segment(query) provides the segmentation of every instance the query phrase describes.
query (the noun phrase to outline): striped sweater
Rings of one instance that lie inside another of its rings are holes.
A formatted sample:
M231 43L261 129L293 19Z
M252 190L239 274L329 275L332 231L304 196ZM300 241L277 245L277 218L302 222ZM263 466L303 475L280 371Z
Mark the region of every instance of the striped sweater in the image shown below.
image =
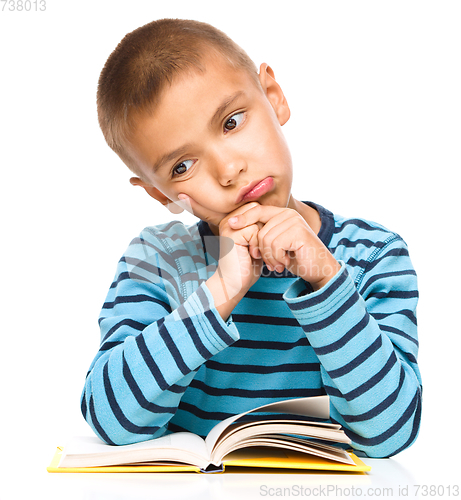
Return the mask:
M330 396L330 419L342 425L356 448L371 457L389 457L406 448L417 438L421 413L421 381L416 359L418 347L415 311L418 297L416 276L404 241L396 234L375 223L359 219L347 219L333 214L319 205L306 201L320 213L322 225L318 236L341 264L341 269L325 287L314 292L308 283L287 271L276 273L264 268L261 276L225 321L219 316L205 282L215 271L219 256L218 240L204 221L188 227L178 221L146 228L131 243L121 259L100 316L101 345L87 375L81 401L82 414L98 436L110 444L127 444L158 437L167 433L187 430L204 437L215 424L231 415L277 400L326 394Z

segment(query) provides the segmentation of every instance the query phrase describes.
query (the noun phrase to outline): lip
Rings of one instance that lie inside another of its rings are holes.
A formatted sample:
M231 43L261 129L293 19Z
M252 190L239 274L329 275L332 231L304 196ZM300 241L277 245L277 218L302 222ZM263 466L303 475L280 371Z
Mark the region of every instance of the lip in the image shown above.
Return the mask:
M274 184L273 178L269 176L259 181L255 181L244 187L240 190L236 203L239 203L243 201L253 201L259 198L271 190Z

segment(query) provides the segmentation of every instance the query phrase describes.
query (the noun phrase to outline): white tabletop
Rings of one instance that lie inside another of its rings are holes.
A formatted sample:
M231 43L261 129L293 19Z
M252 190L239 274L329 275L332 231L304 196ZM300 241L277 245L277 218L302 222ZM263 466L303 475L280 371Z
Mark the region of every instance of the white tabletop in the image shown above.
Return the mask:
M442 467L433 465L420 446L415 447L389 459L362 459L373 468L368 474L323 473L273 474L250 473L227 474L171 473L167 474L143 473L73 474L65 473L59 474L46 472L46 455L41 449L32 454L31 461L23 469L11 467L1 472L5 475L0 486L0 498L34 498L39 493L45 493L48 499L140 500L158 498L197 500L242 500L262 498L296 497L301 498L367 498L371 497L386 498L455 498L461 495L454 471L457 466L453 458Z

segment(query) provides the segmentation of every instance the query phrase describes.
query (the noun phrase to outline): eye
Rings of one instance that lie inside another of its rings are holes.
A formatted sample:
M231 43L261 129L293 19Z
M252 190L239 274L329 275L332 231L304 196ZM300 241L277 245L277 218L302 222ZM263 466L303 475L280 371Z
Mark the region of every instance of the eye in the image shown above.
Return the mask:
M226 121L224 125L224 129L227 131L230 131L236 128L240 125L243 120L244 114L245 113L241 112L233 115L228 119Z
M180 175L186 173L193 164L195 160L186 160L181 162L174 167L173 166L172 174L175 175Z

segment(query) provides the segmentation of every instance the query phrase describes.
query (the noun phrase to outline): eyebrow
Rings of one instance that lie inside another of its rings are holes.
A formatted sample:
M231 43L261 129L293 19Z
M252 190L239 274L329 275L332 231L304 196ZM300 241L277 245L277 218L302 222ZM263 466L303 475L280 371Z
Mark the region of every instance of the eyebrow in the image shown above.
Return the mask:
M178 157L184 154L191 146L190 144L186 144L186 145L180 147L170 152L165 154L154 164L153 169L153 173L156 173L163 165L172 161Z
M210 126L211 126L226 112L227 108L231 106L234 102L235 101L243 95L244 95L244 91L240 90L230 96L226 97L223 101L222 103L217 109L210 121Z
M153 169L153 173L156 173L163 165L172 161L178 157L184 154L191 148L191 144L186 144L172 151L161 156L158 161L154 164ZM220 119L221 117L232 104L243 95L244 95L244 91L238 91L233 94L227 97L223 100L221 105L217 108L210 121L209 126L212 127L216 121Z

